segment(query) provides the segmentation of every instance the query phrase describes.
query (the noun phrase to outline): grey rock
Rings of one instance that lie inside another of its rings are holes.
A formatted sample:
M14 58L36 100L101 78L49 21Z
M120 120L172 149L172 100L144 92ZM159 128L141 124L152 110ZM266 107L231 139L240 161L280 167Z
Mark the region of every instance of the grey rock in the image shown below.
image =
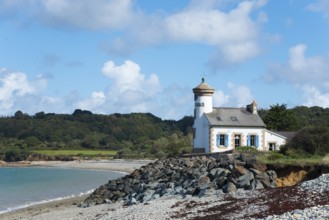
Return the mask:
M198 181L198 187L201 189L205 189L209 188L210 181L209 177L205 176L201 176Z
M254 180L254 177L252 173L250 172L246 174L239 177L238 180L237 184L238 188L250 189L252 188L251 185L251 181Z
M227 182L227 178L225 176L221 176L214 180L216 183L218 187L218 188L222 188L226 183Z
M208 189L201 189L198 194L197 196L200 197L204 196L206 194L207 190Z
M222 168L215 168L213 169L209 172L212 177L215 178L219 176L220 176L220 174L225 170Z
M238 189L237 188L234 183L230 182L228 182L223 188L223 192L228 193L234 192Z
M143 202L147 202L147 201L151 200L152 197L155 192L154 190L149 189L147 190L143 193L143 197L142 200Z

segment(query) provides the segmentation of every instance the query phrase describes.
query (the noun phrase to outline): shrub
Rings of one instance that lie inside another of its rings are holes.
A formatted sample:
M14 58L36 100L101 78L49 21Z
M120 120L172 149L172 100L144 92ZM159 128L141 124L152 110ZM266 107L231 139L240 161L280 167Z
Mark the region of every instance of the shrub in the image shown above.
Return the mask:
M269 152L266 158L271 161L275 161L277 160L284 159L285 156L282 154L276 151L271 151L273 152Z
M26 160L28 157L28 153L27 151L13 150L9 150L5 152L4 157L4 161L8 162L12 162Z
M329 127L323 126L311 126L301 129L296 135L292 140L290 140L292 141L282 148L281 152L287 155L292 154L293 156L304 155L324 155L328 153L329 153Z
M235 152L256 152L254 153L259 152L255 147L247 146L240 146L242 147L237 147L235 148Z

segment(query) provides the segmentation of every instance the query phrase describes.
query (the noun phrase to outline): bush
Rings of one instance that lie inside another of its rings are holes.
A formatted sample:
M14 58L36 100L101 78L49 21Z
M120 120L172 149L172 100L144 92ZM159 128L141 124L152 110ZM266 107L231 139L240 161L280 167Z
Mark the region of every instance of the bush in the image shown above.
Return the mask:
M12 162L25 160L27 159L29 154L28 153L27 151L11 150L9 150L5 152L4 157L4 161L8 162Z
M237 147L235 148L235 152L242 152L240 153L247 152L253 152L257 153L259 152L255 147L247 146L240 146L242 147Z
M277 160L284 159L285 156L282 154L276 151L271 151L273 152L269 152L266 158L271 161L275 161Z
M292 141L282 148L281 152L282 152L287 155L290 154L298 154L293 156L304 155L322 155L322 156L328 153L329 153L329 127L323 126L312 126L301 129L296 135L292 140L290 140Z

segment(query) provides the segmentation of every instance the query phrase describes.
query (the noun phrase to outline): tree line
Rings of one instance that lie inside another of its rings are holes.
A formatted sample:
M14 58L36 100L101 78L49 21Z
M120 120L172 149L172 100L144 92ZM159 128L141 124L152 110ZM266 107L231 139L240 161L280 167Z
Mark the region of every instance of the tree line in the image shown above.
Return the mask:
M281 153L289 156L296 157L312 155L318 155L322 156L329 153L329 109L316 106L312 107L299 106L288 110L286 104L277 104L271 106L269 110L261 110L260 114L266 124L268 129L276 131L297 131L296 136L289 142L281 148Z
M114 114L108 115L93 114L92 112L78 109L71 114L58 114L39 112L31 116L18 110L12 117L4 117L0 118L0 151L4 155L8 149L13 149L23 151L46 149L105 149L118 150L118 157L151 157L161 157L173 154L177 154L191 150L192 132L193 117L185 117L178 121L172 120L164 120L149 113Z
M18 110L12 117L0 117L0 158L5 156L6 153L12 157L12 150L17 150L22 152L23 157L27 156L26 151L45 149L109 149L118 151L118 157L127 158L132 157L137 158L174 156L184 153L188 153L192 151L193 129L193 116L186 116L179 120L164 120L149 113L114 114L106 115L94 114L89 111L77 109L71 114L59 114L39 112L34 115L29 115ZM303 142L308 147L302 147L305 152L328 153L327 145L329 138L329 109L318 107L310 107L300 106L290 109L284 104L276 104L267 109L263 109L259 110L259 114L269 129L275 131L299 131L299 139L293 140L290 148L297 149L301 148ZM313 151L308 148L318 150Z

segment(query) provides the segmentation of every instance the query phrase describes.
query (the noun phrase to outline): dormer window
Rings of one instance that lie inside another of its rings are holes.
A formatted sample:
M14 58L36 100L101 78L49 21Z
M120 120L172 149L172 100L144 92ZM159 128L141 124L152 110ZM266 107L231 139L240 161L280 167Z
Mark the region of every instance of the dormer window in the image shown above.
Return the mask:
M238 121L237 117L231 116L231 120L234 121Z

